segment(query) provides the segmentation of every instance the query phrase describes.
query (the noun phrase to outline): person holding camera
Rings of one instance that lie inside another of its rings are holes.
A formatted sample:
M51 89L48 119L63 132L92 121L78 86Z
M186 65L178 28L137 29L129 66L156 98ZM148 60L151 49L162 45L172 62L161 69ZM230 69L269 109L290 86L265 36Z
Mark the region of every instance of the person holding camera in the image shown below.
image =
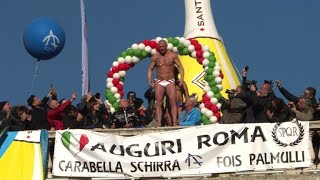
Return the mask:
M230 124L241 123L245 121L248 101L249 100L245 89L243 86L239 86L234 90L226 90L227 95L228 93L229 100L224 101L222 108L221 108L223 115L220 122L222 124Z
M272 102L271 107L268 108L266 114L267 112L267 114L269 121L273 123L278 122L284 122L289 121L290 114L290 110L283 100L284 99L278 98L276 98L272 100Z
M21 131L28 130L28 125L32 118L30 114L29 115L29 110L26 106L18 105L19 106L14 106L11 111L10 114L9 118L9 122L10 126L9 127L9 131Z

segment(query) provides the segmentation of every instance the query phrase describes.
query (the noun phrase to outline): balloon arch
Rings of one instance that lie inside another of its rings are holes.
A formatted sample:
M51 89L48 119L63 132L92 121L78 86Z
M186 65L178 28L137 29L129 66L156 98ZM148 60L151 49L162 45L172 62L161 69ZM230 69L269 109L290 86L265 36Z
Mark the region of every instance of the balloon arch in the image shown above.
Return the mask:
M222 89L222 82L223 76L220 65L216 60L214 53L210 51L208 46L200 44L196 39L186 39L183 37L172 37L164 38L158 37L153 40L145 40L142 42L133 44L131 47L121 53L117 60L112 63L112 66L107 73L106 96L106 103L110 105L112 113L119 108L118 100L124 96L123 88L126 72L140 61L157 53L157 43L162 39L168 42L167 48L182 55L188 55L196 59L200 65L201 63L206 73L204 78L207 83L205 87L203 88L204 92L200 106L201 114L202 112L201 120L203 124L208 124L215 123L219 120L221 116L219 111L221 106L218 100L221 100L222 96L220 92Z

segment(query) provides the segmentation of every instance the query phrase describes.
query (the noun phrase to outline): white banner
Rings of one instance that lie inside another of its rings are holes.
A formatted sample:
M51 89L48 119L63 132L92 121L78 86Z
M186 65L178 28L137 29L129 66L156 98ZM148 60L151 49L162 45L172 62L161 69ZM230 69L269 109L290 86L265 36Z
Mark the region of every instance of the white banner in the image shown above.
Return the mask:
M306 167L310 165L311 161L309 151L309 122L288 122L280 124L235 124L225 125L219 124L186 128L178 130L140 135L129 137L118 136L84 130L75 130L57 131L53 167L53 175L69 177L71 176L82 177L151 177L160 176L167 177L193 175L199 175L209 173L234 172L238 171L257 170L300 167Z

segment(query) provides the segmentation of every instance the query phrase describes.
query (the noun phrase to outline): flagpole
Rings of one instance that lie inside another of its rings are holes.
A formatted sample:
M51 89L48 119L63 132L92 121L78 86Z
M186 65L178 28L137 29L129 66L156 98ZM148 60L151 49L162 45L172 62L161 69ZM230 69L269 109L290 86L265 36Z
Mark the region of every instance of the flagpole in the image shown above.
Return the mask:
M82 33L82 95L83 95L87 94L90 90L90 83L89 72L88 53L87 34L87 33L86 14L84 4L84 0L80 0L81 10L81 15Z

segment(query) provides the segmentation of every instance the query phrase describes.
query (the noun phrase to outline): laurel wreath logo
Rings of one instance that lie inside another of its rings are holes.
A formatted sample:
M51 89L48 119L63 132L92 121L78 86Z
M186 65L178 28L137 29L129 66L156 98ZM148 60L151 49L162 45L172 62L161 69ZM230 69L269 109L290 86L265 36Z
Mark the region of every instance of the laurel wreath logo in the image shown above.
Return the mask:
M279 140L277 136L277 130L281 123L279 122L276 123L273 129L272 133L272 137L275 142L280 146L286 147L287 146L294 146L299 144L302 140L304 136L304 131L303 127L301 123L297 121L296 121L294 122L293 122L294 124L295 122L299 129L299 135L296 140L288 144L289 143L285 143Z

